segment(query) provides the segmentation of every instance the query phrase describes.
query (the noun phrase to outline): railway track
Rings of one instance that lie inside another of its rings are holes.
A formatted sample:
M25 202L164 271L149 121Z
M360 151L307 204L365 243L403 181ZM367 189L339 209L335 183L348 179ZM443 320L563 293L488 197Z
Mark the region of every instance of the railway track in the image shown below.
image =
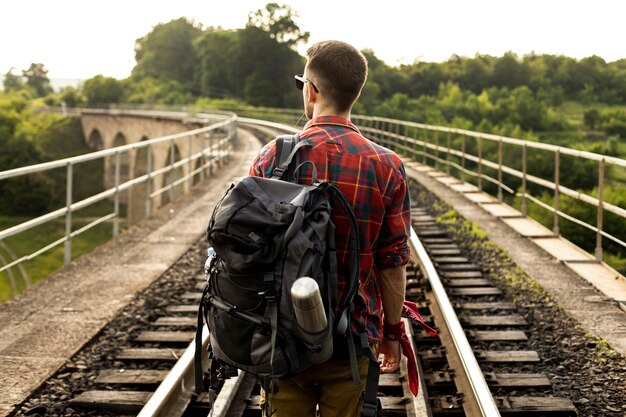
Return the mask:
M417 257L408 270L407 298L419 304L422 315L441 332L439 339L428 336L419 328L411 328L412 338L421 369L423 398L414 402L405 383L404 373L383 376L380 381L379 396L385 416L490 416L494 415L543 416L576 416L575 408L569 399L551 396L551 383L544 374L525 371L541 360L536 352L525 348L527 322L515 312L515 307L502 292L485 278L479 266L466 257L444 226L438 225L426 209L414 209L412 247ZM193 399L193 345L184 352L175 352L183 356L172 372L139 370L134 372L105 371L100 374L97 383L133 386L140 384L152 385L166 377L154 395L147 391L97 390L84 393L73 401L73 405L130 413L137 412L150 396L152 400L139 412L139 416L207 415L211 406L205 395ZM153 324L165 330L142 332L136 340L161 346L126 350L117 359L152 360L173 356L170 344L188 342L179 328L188 330L193 327L200 287L196 292L185 294L184 298L193 302L186 305L171 306L166 310L178 316L158 318ZM258 389L254 377L241 373L238 377L229 379L221 390L213 410L213 416L261 416L258 407Z
M420 370L420 396L413 398L406 383L404 366L400 373L381 376L379 394L384 416L576 416L576 410L570 399L554 397L548 376L532 370L542 358L526 345L528 324L504 292L485 276L480 265L467 256L445 227L425 207L412 210L413 230L411 241L414 258L408 269L407 299L417 303L423 316L441 335L436 338L428 336L418 327L409 327ZM206 393L196 397L193 392L193 336L204 277L198 270L188 291L180 294L140 329L112 359L112 367L97 372L92 388L69 399L70 407L80 415L195 416L207 416L211 410ZM212 411L213 416L260 416L256 378L241 372L237 377L229 378L220 391ZM267 122L257 126L269 136L282 131L277 126ZM208 334L206 328L203 337L205 346ZM247 125L254 121L244 120Z

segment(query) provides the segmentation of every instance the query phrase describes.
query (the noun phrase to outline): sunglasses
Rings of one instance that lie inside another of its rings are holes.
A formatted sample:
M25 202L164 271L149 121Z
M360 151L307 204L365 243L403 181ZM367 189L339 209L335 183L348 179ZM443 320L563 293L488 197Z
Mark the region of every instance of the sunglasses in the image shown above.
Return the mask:
M294 76L295 82L296 82L296 86L299 90L303 90L304 84L308 82L309 83L313 86L315 92L319 94L319 91L317 87L309 80L305 78L304 78L303 74L299 74Z

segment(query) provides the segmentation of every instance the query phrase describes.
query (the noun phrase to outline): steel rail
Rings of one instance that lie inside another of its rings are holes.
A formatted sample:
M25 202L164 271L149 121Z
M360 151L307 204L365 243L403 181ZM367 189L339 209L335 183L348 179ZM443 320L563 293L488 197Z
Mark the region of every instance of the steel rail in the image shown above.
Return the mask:
M418 259L419 266L429 281L439 306L445 316L445 323L454 341L454 347L463 365L463 371L472 388L472 395L481 411L480 417L496 417L500 416L497 406L455 312L429 256L412 228L410 244ZM194 388L195 369L194 362L195 343L192 341L187 349L154 393L138 415L138 417L181 417L195 395ZM246 377L246 372L239 372L237 377L226 380L213 405L211 416L216 417L226 417L233 399L237 395L237 391ZM203 352L207 348L209 340L209 332L205 325L202 335ZM423 411L423 405L419 400L407 403L407 407L414 407L415 413ZM203 371L206 371L207 365L203 356ZM466 401L470 401L469 393L465 393Z
M419 239L413 228L411 228L410 245L415 251L421 271L428 280L435 298L444 318L445 324L453 341L455 350L462 365L464 374L472 390L471 397L466 392L464 397L466 402L474 400L481 414L467 416L472 417L499 417L500 413L475 356L471 346L459 321L453 306L447 295L437 272L426 250Z
M195 383L194 376L195 378L194 360L195 352L195 339L194 339L174 366L164 379L139 413L137 417L155 417L159 416L166 417L182 416L194 395ZM209 344L209 332L205 325L202 334L202 346L204 352ZM203 357L202 366L204 372L208 367L208 361Z

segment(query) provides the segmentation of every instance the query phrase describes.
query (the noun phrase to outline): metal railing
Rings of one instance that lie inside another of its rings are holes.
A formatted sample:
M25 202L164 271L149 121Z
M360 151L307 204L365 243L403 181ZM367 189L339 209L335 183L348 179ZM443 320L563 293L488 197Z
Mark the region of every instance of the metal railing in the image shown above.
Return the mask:
M458 173L461 180L472 176L479 190L483 191L487 182L496 187L495 197L502 203L504 191L521 199L521 211L524 216L528 216L528 202L530 201L553 213L552 231L556 237L560 234L559 219L563 218L594 232L596 236L595 258L600 262L603 258L603 238L607 239L626 249L625 237L611 235L603 229L605 212L612 213L626 220L626 208L604 201L605 177L608 165L620 169L626 168L626 160L614 157L547 144L453 128L436 126L378 117L360 116L351 117L367 136L401 153L427 164L429 163L440 169L444 169L449 174ZM561 170L562 160L564 156L597 163L597 197L585 192L562 185ZM595 207L597 211L596 225L590 224L560 210L559 201L563 195ZM530 150L547 152L551 154L554 165L554 177L549 180L530 174L528 168ZM529 190L531 184L549 191L553 196L553 204L549 205ZM519 156L520 168L515 168L504 163L505 148ZM495 146L495 160L490 160L485 157L484 147L488 142ZM508 185L504 179L506 174L510 180ZM492 170L495 174L489 175L487 170ZM519 187L512 184L516 179Z
M137 117L166 117L183 121L209 125L177 134L156 138L73 157L9 170L0 172L0 181L36 173L47 173L54 169L62 168L66 170L66 206L0 231L0 242L7 238L37 227L65 216L65 232L64 236L30 254L19 257L0 267L0 272L6 271L15 266L32 259L59 245L64 244L64 264L68 264L72 257L72 239L103 222L113 221L112 236L118 236L120 224L120 194L140 184L145 184L147 188L145 200L145 217L151 217L153 210L153 199L163 193L188 183L187 189L191 189L194 180L203 180L207 175L211 175L214 165L228 160L236 134L237 115L233 114L193 114L177 112L157 112L113 110L114 111L100 110L101 114L130 115ZM99 159L113 161L114 185L103 191L78 201L73 201L74 187L74 168L79 164ZM90 222L77 230L72 229L72 215L77 211L107 199L113 199L113 211ZM138 150L146 150L146 173L121 181L122 156ZM155 169L151 149L160 144L169 145L169 162L163 167ZM184 171L186 166L188 172L179 178L174 179L160 187L155 187L155 177L172 174L177 170ZM174 154L175 147L185 149L186 145L186 156L177 160ZM90 109L90 113L99 112ZM220 132L219 138L216 132Z

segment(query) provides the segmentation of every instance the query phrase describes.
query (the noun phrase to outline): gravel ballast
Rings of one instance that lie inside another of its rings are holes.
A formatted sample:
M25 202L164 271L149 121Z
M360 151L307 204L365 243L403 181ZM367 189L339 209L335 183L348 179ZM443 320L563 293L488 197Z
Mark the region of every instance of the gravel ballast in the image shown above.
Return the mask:
M70 405L69 401L83 392L94 388L94 382L100 370L111 369L169 369L173 364L161 363L156 367L149 362L138 365L115 361L115 357L122 348L131 346L133 338L140 332L150 329L151 324L156 318L166 316L165 308L169 305L186 303L181 298L182 294L195 290L197 278L203 276L202 269L208 244L203 240L199 240L189 250L146 290L138 294L129 305L90 342L50 379L15 412L13 416L69 417L90 416L120 416L105 411L81 409ZM104 389L99 384L97 389Z
M582 417L626 417L626 360L603 340L592 337L556 303L535 281L511 261L507 253L488 240L487 235L474 224L464 219L451 208L416 182L411 180L412 202L414 206L426 208L436 217L438 222L445 225L468 256L481 265L486 277L507 293L530 324L528 335L530 348L538 352L541 362L533 367L535 371L545 373L551 381L555 396L571 399Z

